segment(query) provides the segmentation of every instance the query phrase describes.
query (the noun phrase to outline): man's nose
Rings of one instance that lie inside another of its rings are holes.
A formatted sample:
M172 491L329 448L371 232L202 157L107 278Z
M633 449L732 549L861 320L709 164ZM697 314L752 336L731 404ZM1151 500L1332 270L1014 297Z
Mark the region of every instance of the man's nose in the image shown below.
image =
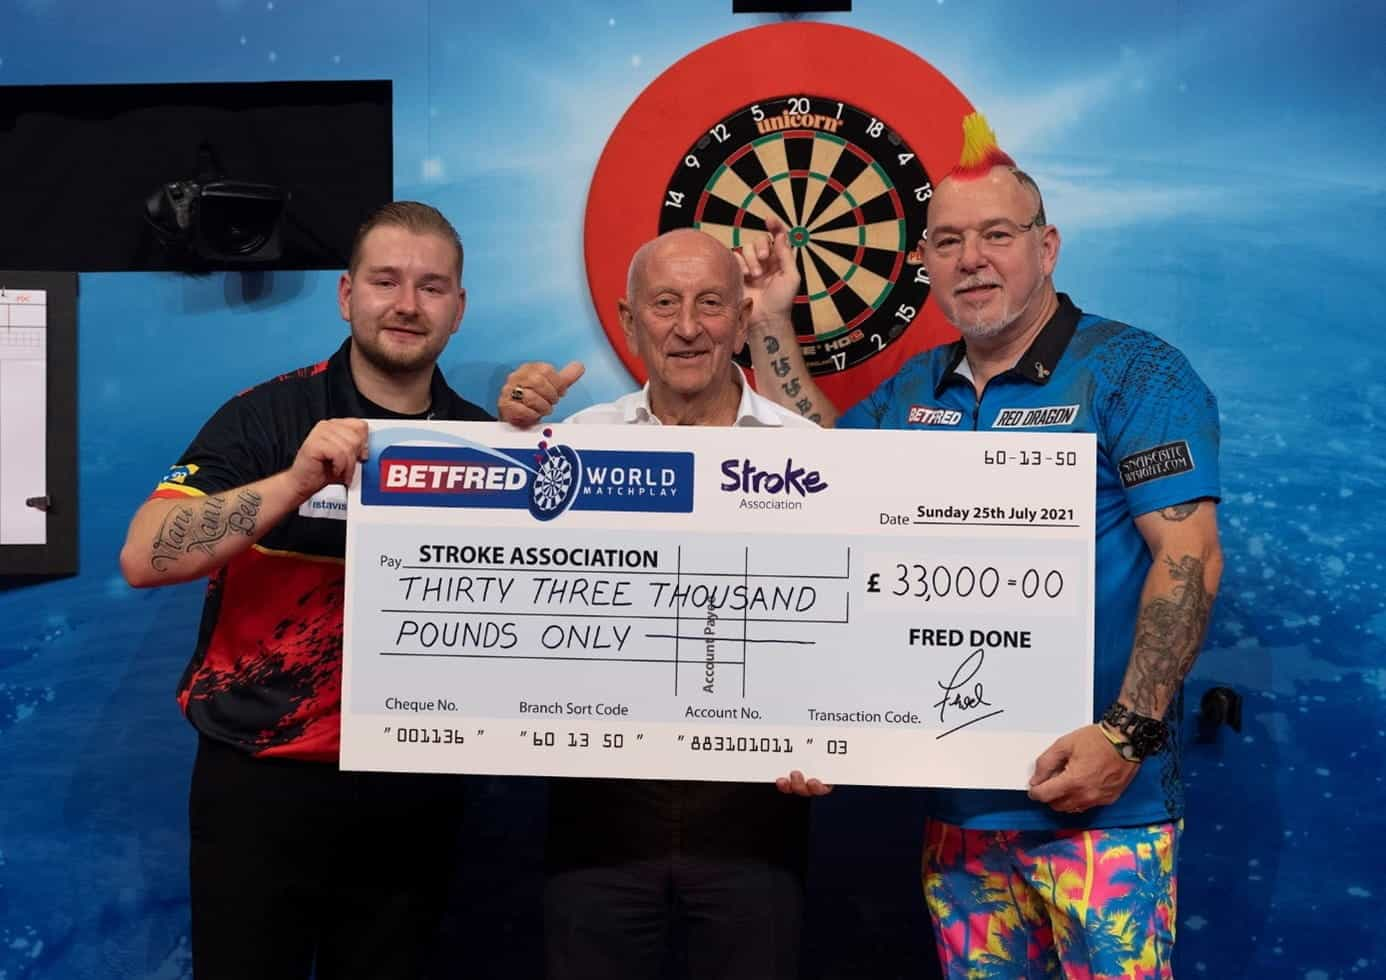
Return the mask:
M974 270L987 264L987 260L981 245L980 235L963 235L962 246L959 258L959 265L963 270L968 271Z
M400 288L397 292L394 305L396 312L405 315L413 315L417 310L417 298L412 288Z
M690 304L682 308L675 324L675 332L681 339L690 340L696 337L702 330L698 317L698 311L696 305Z

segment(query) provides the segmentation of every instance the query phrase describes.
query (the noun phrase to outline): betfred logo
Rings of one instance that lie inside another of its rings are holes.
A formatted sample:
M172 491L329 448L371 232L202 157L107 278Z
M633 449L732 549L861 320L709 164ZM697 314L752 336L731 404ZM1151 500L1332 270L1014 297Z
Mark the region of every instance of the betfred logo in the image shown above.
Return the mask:
M546 429L535 448L495 448L473 443L466 445L387 445L365 467L360 499L365 506L526 509L539 521L553 520L569 510L691 513L693 504L693 454L685 452L653 452L606 450L575 450L571 446L550 442L552 430Z
M518 466L497 465L477 463L441 463L435 460L392 459L381 461L381 488L383 492L408 493L456 493L516 490L523 488L526 482L526 471Z
M957 410L934 408L918 405L912 405L909 410L906 421L910 424L931 425L945 425L954 426L959 424L962 420L962 412Z

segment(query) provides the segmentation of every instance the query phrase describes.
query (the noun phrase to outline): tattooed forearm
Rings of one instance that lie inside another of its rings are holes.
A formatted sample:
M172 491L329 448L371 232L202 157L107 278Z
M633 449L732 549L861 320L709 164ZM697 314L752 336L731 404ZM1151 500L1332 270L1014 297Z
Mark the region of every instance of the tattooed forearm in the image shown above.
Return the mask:
M782 391L791 399L797 399L792 406L801 416L816 422L821 421L821 416L816 413L812 399L800 396L803 386L799 375L795 374L779 385ZM772 362L772 368L777 378L784 378L791 373L791 365L788 358L781 357ZM773 337L765 337L764 342L767 353L774 354L780 350L780 343Z
M772 372L779 389L770 388L765 393L782 406L797 412L806 419L821 424L824 416L823 398L807 372L806 366L800 357L782 353L782 342L774 336L767 335L760 338L756 348L765 353L756 364L757 371L768 376ZM818 401L814 396L820 396Z
M1160 516L1167 521L1176 522L1182 522L1194 514L1200 505L1200 501L1192 501L1165 508L1159 511Z
M1205 562L1193 556L1185 555L1177 561L1165 556L1166 570L1174 585L1168 594L1155 597L1146 603L1138 618L1130 664L1122 691L1122 700L1136 712L1157 717L1161 716L1177 691L1196 656L1210 617L1213 596L1206 590L1204 580Z
M159 529L153 543L151 564L155 571L163 572L185 555L198 551L210 556L214 554L216 544L229 534L254 535L262 496L250 490L241 490L231 502L221 495L209 496L194 504L179 505L170 510Z

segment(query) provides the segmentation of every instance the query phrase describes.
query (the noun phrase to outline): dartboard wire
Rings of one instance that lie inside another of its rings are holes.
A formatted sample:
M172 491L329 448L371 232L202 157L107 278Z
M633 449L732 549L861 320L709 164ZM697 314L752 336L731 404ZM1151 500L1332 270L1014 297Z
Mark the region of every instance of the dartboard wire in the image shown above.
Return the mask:
M812 233L812 241L858 246L882 251L895 252L906 248L907 226L904 218L900 218L826 231L816 231Z
M747 193L758 194L768 185L769 176L754 141L739 148L729 156L714 174L706 187L713 188L718 184L728 184L724 177L728 171L736 178L730 195L725 187L716 187L716 193L736 204L739 198L731 195L740 192L742 201ZM774 199L764 198L762 202L765 208L774 213L780 220L793 224L790 213L782 208L783 203L777 191ZM752 183L747 177L759 170L759 177ZM743 161L747 161L739 170L736 165Z
M814 253L822 258L829 267L843 279L850 287L873 311L883 304L893 286L892 282L855 263L851 263L827 249L821 248Z
M873 161L871 156L851 142L844 142L842 153L838 155L831 169L824 172L828 178L839 186L851 189L859 179L862 173L868 169ZM826 210L830 209L836 203L837 197L820 197L814 210L805 215L805 225L810 227L817 224Z
M814 338L822 337L840 329L843 322L830 298L830 287L824 280L810 244L799 250L798 258L800 263L803 294L810 314ZM840 280L835 285L840 286Z
M836 200L830 203L815 216L808 226L810 233L840 217L848 209L860 211L862 205L890 191L890 184L882 180L880 171L869 168L847 185ZM859 214L856 219L858 224L865 223L864 216Z
M845 149L846 141L838 137L816 132L809 167L810 177L814 179L810 182L801 216L802 220L807 221L813 213L823 189L830 177L838 160Z
M800 219L796 210L792 188L789 183L790 169L785 148L785 139L791 134L781 132L762 137L752 142L757 157L770 180L770 186L776 195L791 227L798 226Z
M844 208L844 213L854 213L859 224L863 221L863 216L859 205L848 189L840 187L836 181L832 181L835 190L838 190L839 200L844 200L848 203ZM853 269L855 269L863 255L863 250L860 244L858 243L854 257L850 262ZM811 246L815 242L813 228L810 226L808 242ZM844 274L839 272L840 277L845 280L851 278L852 271ZM837 202L829 205L829 209L835 207Z

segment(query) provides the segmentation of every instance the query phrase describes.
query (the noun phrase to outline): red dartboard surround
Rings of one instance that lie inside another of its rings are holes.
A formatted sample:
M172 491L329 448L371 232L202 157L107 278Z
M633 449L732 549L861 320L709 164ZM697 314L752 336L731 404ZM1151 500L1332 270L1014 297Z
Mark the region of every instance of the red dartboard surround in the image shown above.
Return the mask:
M692 51L651 82L618 122L598 162L589 192L584 229L585 260L594 304L608 339L632 375L643 384L644 368L627 348L617 312L630 257L643 242L676 227L699 227L736 248L773 213L789 226L803 282L793 315L801 346L817 383L840 408L854 403L895 372L908 357L957 336L928 297L928 286L915 252L933 185L958 161L962 141L961 121L973 108L953 83L917 55L877 35L831 24L786 22L740 31Z

